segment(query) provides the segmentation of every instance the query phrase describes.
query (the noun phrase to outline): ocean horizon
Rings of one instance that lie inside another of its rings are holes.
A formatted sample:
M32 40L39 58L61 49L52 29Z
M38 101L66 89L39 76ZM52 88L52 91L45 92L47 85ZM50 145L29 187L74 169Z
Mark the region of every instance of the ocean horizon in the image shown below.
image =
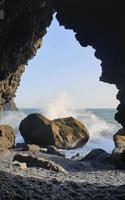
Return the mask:
M112 108L90 108L84 109L80 108L76 109L69 109L61 110L56 113L56 109L51 112L51 109L49 112L42 108L26 108L22 109L22 108L17 111L9 111L1 112L0 123L1 124L7 124L12 126L14 130L16 137L16 143L22 143L23 139L20 134L19 129L19 125L22 119L23 119L28 115L32 113L40 113L46 116L47 118L52 119L64 117L72 116L80 121L85 125L89 132L90 136L90 138L87 144L81 148L75 150L71 150L65 151L65 153L69 158L77 153L80 153L81 155L85 155L93 149L99 148L103 149L109 153L111 153L114 147L113 138L113 136L117 131L120 127L120 125L114 120L114 116L116 112L116 109Z

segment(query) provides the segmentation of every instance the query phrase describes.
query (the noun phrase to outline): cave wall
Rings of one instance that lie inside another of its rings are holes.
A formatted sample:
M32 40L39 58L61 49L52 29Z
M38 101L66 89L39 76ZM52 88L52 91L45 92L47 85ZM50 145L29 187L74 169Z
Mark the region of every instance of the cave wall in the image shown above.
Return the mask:
M73 30L76 38L83 47L92 46L95 50L95 56L102 61L101 65L102 69L102 73L100 80L111 84L115 84L119 90L117 98L120 102L118 108L118 112L114 118L125 127L125 54L125 32L124 28L125 14L125 2L122 0L118 1L108 0L103 1L97 0L36 0L4 0L2 9L4 10L4 19L0 19L0 86L0 109L2 110L5 104L13 104L13 100L18 86L19 84L21 75L24 70L24 67L27 63L35 54L40 45L41 40L46 33L46 29L51 24L53 13L56 12L56 16L60 24L66 28ZM15 82L15 86L12 88L13 82Z
M5 111L6 110L17 110L16 106L14 102L14 98L16 94L16 91L20 83L21 76L25 69L24 65L21 65L17 70L9 75L9 77L2 81L0 81L0 109Z
M54 6L57 10L57 14L56 16L59 23L67 29L73 30L76 38L83 47L87 47L88 45L92 46L95 50L95 56L102 61L101 65L102 69L102 74L100 78L101 81L112 84L115 84L119 91L117 97L120 102L118 108L118 112L115 116L115 119L125 127L125 31L124 27L125 17L125 1L121 0L121 1L106 0L104 1L96 0L90 1L92 0L63 0L57 1L59 0L54 0Z
M51 24L53 12L52 2L49 0L17 0L19 1L13 0L3 0L3 2L0 6L0 10L2 10L4 14L4 17L0 15L0 110L6 109L10 107L10 109L17 109L14 105L14 98L16 93L16 89L18 88L20 81L21 76L24 71L24 66L27 65L28 61L33 58L36 54L38 48L40 48L42 39L46 32L47 27Z

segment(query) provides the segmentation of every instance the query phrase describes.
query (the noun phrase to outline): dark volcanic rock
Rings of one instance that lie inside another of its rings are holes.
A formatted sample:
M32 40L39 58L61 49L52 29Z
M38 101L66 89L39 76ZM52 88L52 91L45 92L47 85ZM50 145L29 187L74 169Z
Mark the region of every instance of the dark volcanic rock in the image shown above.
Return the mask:
M80 160L81 156L80 158L80 153L78 153L70 158L73 160Z
M20 154L22 153L18 154L16 154L13 159L13 161L18 161L20 164L20 162L22 163L26 163L27 167L31 167L42 168L49 170L51 170L57 172L65 172L65 171L62 167L51 161L46 159L41 156L38 156L34 154L30 153L24 154L25 153Z
M101 60L102 74L100 80L108 83L115 84L119 91L117 97L120 102L118 108L118 112L115 116L115 119L125 127L125 69L125 32L124 28L125 14L125 2L123 1L118 2L113 0L107 1L102 1L96 0L92 1L74 0L36 0L12 1L1 1L0 11L5 14L0 20L0 80L3 81L7 80L20 66L24 66L35 55L37 50L40 46L39 44L46 32L47 27L51 24L53 12L57 12L56 16L60 24L64 26L67 29L73 30L76 38L83 47L92 46L95 50L95 56ZM3 110L4 99L6 103L6 97L1 94L6 93L2 91L0 95L0 109ZM10 87L8 87L8 93L14 97L14 91L12 95Z
M13 165L14 167L18 167L22 170L27 170L27 166L26 163L20 162L19 162L15 160L14 162L13 160Z
M11 102L12 103L14 96L14 91L12 92L11 90L13 86L8 81L13 74L22 66L26 65L31 58L35 55L37 50L40 46L40 42L46 33L46 30L49 26L52 20L53 13L56 12L59 23L67 29L73 30L76 38L82 47L92 46L95 50L95 57L101 60L102 74L100 80L108 83L115 84L119 91L117 97L120 102L118 108L118 112L115 116L116 120L125 127L125 56L125 32L124 28L125 14L125 2L123 1L118 2L112 0L108 1L90 0L86 1L80 0L35 0L12 1L1 1L0 12L4 13L0 19L0 81L7 81L7 91L0 86L0 110L2 110L4 104ZM9 102L7 96L11 96ZM17 84L18 86L18 79Z
M20 125L19 128L20 131L22 136L27 144L34 144L39 145L48 146L52 144L54 144L54 139L52 133L51 125L49 120L42 115L38 114L31 114L26 117L26 118L22 120Z
M102 149L94 149L89 153L82 159L80 160L83 161L93 161L106 164L107 163L111 163L111 155L107 153L107 152Z
M77 148L82 146L88 141L89 137L88 131L87 130L83 124L77 120L71 117L67 118L58 119L51 121L46 118L42 115L38 114L30 114L24 119L22 121L19 127L20 132L26 143L39 145L44 147L48 147L49 145L53 145L57 147L57 148L68 149L72 149Z
M20 82L21 76L25 69L24 65L21 65L15 72L11 73L11 74L8 78L3 81L0 81L0 98L1 96L0 101L0 110L9 111L7 110L15 111L17 110L16 106L14 102L14 99L16 92L17 89L20 84Z
M114 142L115 144L115 148L112 153L112 160L116 167L121 169L125 169L125 129L123 128L119 130L113 137Z
M65 155L61 153L60 152L57 147L50 145L47 149L47 153L50 154L57 155L58 156L65 157Z
M20 81L21 76L24 71L24 66L27 65L28 61L35 56L38 48L40 48L42 39L46 32L47 27L51 24L53 12L52 4L51 0L29 0L27 1L4 1L0 2L0 14L2 10L4 13L4 17L2 20L0 15L0 110L2 110L10 105L9 108L11 110L16 109L13 106L14 104L13 100L15 96L16 91Z
M0 149L9 149L13 147L15 142L15 136L13 130L10 126L6 125L0 125Z

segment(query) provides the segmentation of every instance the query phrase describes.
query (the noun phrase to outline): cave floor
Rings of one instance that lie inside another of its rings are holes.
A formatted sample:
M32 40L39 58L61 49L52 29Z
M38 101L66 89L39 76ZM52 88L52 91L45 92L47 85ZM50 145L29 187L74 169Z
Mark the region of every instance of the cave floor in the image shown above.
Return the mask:
M23 199L30 200L61 200L65 199L66 200L96 200L105 199L116 200L125 200L125 175L124 171L120 170L110 169L93 169L88 167L90 167L87 163L79 164L79 161L72 161L68 159L58 157L49 155L48 157L51 158L52 156L52 160L57 160L54 162L62 162L64 165L67 172L65 173L58 173L40 168L29 168L26 170L22 170L17 167L12 167L12 161L13 157L16 152L12 151L3 159L0 159L0 199L5 200Z

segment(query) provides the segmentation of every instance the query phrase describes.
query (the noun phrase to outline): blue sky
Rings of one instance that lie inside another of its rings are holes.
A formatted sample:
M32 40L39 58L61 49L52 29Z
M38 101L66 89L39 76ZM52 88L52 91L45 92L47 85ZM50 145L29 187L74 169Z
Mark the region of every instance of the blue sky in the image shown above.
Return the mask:
M26 70L22 77L20 85L18 89L15 101L18 107L25 108L32 108L45 107L52 103L51 102L55 100L56 102L62 98L62 101L64 101L72 107L79 108L109 108L116 107L118 103L115 98L117 91L115 86L103 83L98 80L101 74L100 60L97 60L94 56L94 51L91 47L85 48L81 47L79 43L75 40L74 33L70 30L65 30L64 27L60 27L57 21L54 19L46 35L43 40L42 48L38 52L36 56L29 63L27 67L26 65Z

